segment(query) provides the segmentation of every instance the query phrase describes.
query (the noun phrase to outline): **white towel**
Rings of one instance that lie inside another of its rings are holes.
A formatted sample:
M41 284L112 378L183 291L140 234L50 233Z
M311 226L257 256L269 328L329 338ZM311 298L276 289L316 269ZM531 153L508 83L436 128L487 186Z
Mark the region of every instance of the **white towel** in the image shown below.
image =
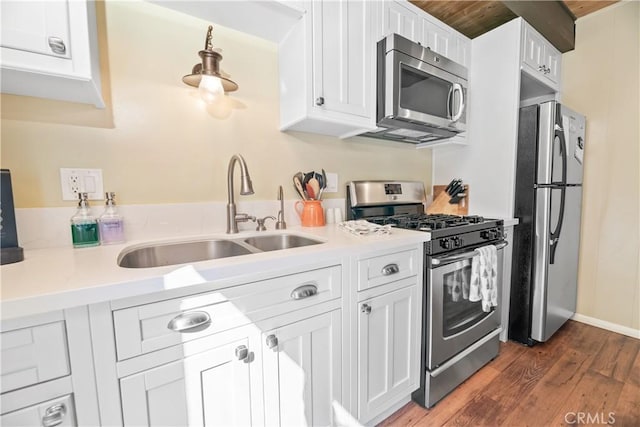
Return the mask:
M484 312L490 312L492 307L496 307L498 291L497 286L497 248L493 245L488 245L476 249L477 254L472 258L472 265L471 280L469 294L469 301L475 302L482 301L482 308Z

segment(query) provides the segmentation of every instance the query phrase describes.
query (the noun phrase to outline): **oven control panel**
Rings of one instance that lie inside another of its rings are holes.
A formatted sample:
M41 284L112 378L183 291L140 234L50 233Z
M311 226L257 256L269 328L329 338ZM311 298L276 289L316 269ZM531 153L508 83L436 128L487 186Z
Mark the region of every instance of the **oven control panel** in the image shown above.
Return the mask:
M498 243L504 239L504 231L502 225L494 227L463 233L436 238L426 243L425 248L427 255L434 255L469 248L477 247L486 244Z

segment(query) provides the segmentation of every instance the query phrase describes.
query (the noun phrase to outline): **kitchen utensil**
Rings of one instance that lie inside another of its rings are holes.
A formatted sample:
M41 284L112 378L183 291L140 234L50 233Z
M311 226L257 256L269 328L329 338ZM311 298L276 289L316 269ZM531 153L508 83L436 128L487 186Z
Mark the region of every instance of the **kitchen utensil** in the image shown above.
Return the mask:
M314 172L312 171L305 174L304 175L303 182L302 180L303 187L305 187L307 183L308 183L310 179L314 177Z
M293 182L297 192L303 200L307 200L308 199L304 190L300 179L297 173L293 178Z
M319 181L314 177L309 180L308 185L312 188L313 194L313 199L319 199L318 194L319 196L320 188Z
M320 169L322 170L322 183L319 196L318 195L318 199L322 200L322 194L326 188L327 186L327 178L326 173L324 169Z
M316 194L313 186L309 183L309 182L305 184L305 187L308 200L315 200L316 196Z
M452 204L456 204L460 202L465 196L466 198L466 193L464 192L459 192L449 200L449 203Z
M456 193L462 190L463 186L463 181L460 179L456 179L453 183L453 184L449 189L447 192L449 195L453 197Z
M446 187L444 191L447 192L448 195L451 189L456 183L457 179L453 178L451 181Z
M294 206L296 211L300 217L302 226L307 227L311 227L324 226L325 224L324 211L320 200L307 200L305 201L296 201Z

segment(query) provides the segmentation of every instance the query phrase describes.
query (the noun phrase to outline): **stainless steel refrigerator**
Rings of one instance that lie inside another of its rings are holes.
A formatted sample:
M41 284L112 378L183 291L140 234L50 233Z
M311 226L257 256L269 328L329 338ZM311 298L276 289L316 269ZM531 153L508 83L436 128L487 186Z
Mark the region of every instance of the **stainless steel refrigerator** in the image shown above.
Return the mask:
M514 231L509 331L509 338L530 345L546 341L575 313L581 216L583 161L586 122L585 117L554 101L520 108L516 168L514 216L520 220Z

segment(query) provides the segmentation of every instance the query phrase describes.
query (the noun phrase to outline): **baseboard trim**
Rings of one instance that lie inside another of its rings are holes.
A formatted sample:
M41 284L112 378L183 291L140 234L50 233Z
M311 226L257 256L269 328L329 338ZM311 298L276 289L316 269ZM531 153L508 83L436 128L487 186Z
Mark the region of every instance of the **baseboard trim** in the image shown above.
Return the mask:
M614 332L622 334L633 338L640 339L640 330L617 324L591 317L576 313L571 319L582 323L608 330Z

